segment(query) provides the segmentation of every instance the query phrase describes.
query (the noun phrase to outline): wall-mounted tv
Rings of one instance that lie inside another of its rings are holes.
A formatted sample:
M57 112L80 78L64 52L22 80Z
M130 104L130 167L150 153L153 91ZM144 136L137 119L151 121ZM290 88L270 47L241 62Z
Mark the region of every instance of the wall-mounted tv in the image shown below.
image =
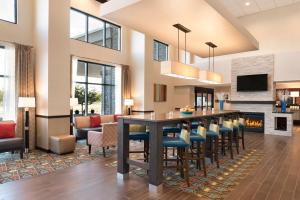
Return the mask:
M267 91L268 89L268 74L254 74L256 75L251 75L237 76L237 91L243 92L256 91Z

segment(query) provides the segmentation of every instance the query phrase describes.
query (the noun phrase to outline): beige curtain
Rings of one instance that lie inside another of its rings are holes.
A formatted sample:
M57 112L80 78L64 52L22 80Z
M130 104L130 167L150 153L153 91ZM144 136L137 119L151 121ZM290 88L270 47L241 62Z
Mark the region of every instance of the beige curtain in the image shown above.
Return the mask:
M16 44L15 47L15 55L16 77L16 102L18 102L18 97L35 97L35 72L33 60L33 51L32 47ZM34 150L35 146L36 133L35 122L36 124L35 117L35 109L29 109L29 148ZM24 132L24 110L20 108L17 108L17 132L18 136L23 136Z
M128 99L132 98L131 95L131 86L130 73L129 66L125 65L122 65L122 99L123 113L126 113L126 109L123 103L124 101L124 99Z

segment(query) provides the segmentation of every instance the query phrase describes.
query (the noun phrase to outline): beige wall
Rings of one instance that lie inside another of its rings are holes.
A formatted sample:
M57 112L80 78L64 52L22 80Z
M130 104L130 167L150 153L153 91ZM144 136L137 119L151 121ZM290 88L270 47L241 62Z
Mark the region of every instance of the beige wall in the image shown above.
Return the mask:
M33 30L33 17L34 13L33 10L34 0L18 0L18 23L14 24L6 22L0 20L0 41L13 42L31 46L33 43L32 28Z

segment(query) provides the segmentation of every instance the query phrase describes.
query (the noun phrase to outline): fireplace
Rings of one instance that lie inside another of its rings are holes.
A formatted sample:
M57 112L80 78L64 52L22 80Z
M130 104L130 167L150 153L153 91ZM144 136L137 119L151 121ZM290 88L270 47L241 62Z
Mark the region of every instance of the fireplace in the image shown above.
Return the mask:
M250 112L247 112L243 113L245 120L245 131L252 132L264 133L264 113Z

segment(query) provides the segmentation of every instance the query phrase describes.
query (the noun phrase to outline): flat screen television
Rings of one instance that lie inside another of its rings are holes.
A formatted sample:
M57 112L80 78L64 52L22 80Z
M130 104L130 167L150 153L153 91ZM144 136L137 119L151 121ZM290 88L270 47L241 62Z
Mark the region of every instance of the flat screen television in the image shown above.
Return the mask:
M268 74L254 74L256 75L251 75L237 76L237 91L243 92L256 91L267 91L268 89Z

